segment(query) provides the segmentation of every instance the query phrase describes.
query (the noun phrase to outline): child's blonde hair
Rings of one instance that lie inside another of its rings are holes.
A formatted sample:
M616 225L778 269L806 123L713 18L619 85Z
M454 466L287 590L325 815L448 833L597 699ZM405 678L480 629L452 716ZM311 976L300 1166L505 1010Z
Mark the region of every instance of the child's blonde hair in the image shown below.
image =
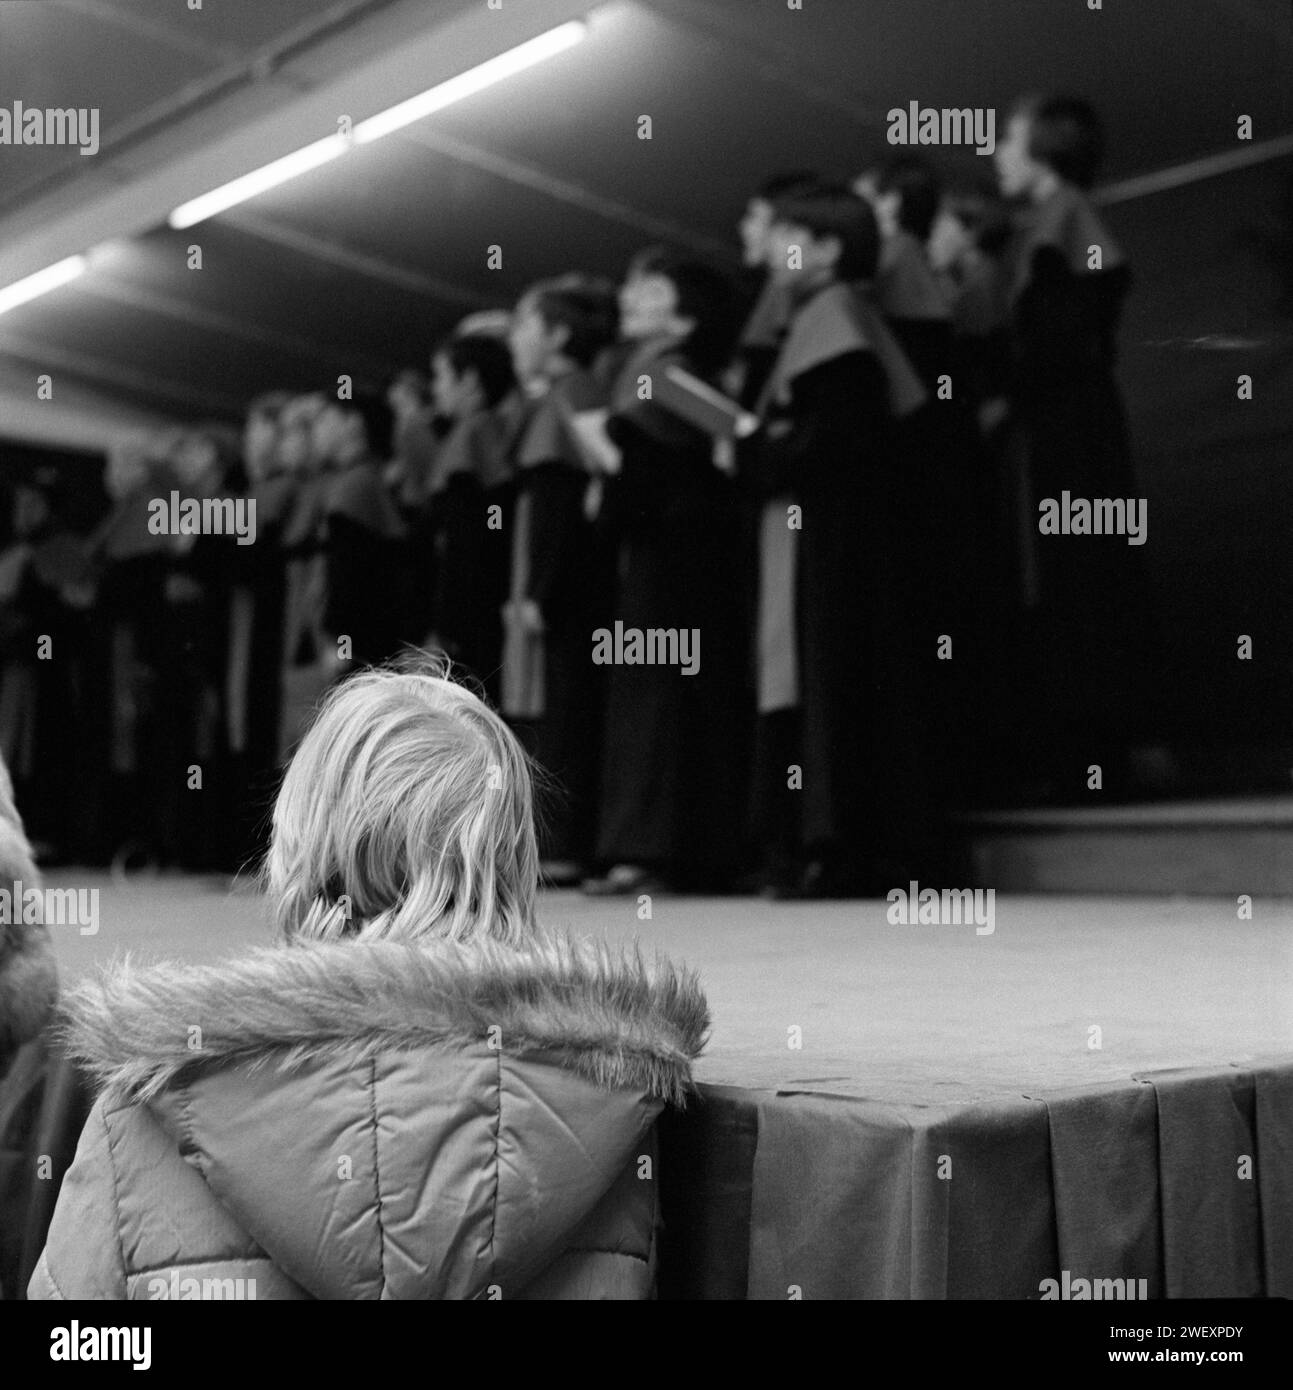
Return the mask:
M366 671L344 681L328 694L290 764L275 806L266 873L280 935L289 940L448 938L459 942L480 934L517 946L537 935L535 912L538 870L531 773L525 753L502 719L470 690L448 678L446 665L422 656L415 664Z

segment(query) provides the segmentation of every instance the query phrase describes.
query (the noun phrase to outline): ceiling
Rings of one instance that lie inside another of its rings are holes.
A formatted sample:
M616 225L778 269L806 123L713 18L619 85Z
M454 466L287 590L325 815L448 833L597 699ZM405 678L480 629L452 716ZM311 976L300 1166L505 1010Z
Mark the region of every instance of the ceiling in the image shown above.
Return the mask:
M344 373L372 386L406 363L424 363L431 344L471 308L509 304L535 278L577 267L616 275L643 244L664 240L734 266L734 224L752 187L771 171L808 166L848 174L887 154L885 112L898 105L1006 107L1022 89L1066 89L1092 96L1109 123L1111 183L1236 149L1236 118L1253 117L1255 145L1293 133L1293 17L1285 0L1107 0L1098 12L1075 0L809 0L796 10L782 0L506 0L498 11L477 0L207 0L195 11L183 0L20 0L0 5L0 105L98 107L101 151L88 159L73 148L0 146L0 286L74 251L95 251L87 275L0 317L0 433L29 432L76 404L82 443L97 400L113 403L113 425L143 416L236 418L252 395L271 388L316 389ZM184 232L165 227L169 207L333 129L338 110L359 119L565 18L592 12L587 41L546 63ZM43 416L29 405L39 371L66 385ZM502 269L487 268L487 247L502 247ZM188 247L202 246L202 269L189 269ZM642 114L652 116L652 139L636 136ZM945 164L988 165L961 151ZM1164 342L1181 326L1155 325Z

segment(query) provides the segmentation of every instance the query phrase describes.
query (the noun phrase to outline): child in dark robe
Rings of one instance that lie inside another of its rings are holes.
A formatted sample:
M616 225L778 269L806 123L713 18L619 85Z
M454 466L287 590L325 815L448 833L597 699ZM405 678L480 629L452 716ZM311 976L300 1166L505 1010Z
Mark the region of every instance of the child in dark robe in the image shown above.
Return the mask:
M162 624L157 621L164 602L163 589L172 537L149 531L150 500L168 497L180 482L169 459L170 442L151 439L121 445L108 454L104 485L113 507L90 539L89 550L97 569L96 606L108 633L109 656L105 682L109 710L108 784L117 816L110 835L114 867L121 869L156 860L159 848L156 804L148 789L152 756L150 745L166 677Z
M1018 661L1019 622L1011 610L1010 595L1017 585L1014 562L1018 521L1007 482L1004 420L1011 367L1003 254L1009 234L1008 210L994 189L967 181L946 191L928 241L929 259L947 294L952 320L952 380L964 412L963 459L954 515L958 521L951 571L954 583L969 602L958 623L962 637L950 670L957 707L945 706L948 733L958 741L967 801L993 805L1012 789L1018 722L1012 710L1020 684Z
M378 451L381 442L372 438L370 424L356 404L330 403L314 423L314 448L332 474L324 505L327 602L322 623L337 650L343 672L379 663L397 654L404 640L403 621L407 611L401 544L405 536L404 525L384 485Z
M423 650L434 646L436 586L435 545L427 499L427 489L436 452L450 425L436 413L430 398L429 376L418 370L406 369L398 373L386 391L386 401L392 413L392 459L385 472L386 483L405 530L403 564L406 572L407 608L401 624L407 640Z
M606 385L594 366L615 335L615 301L609 285L574 274L534 285L518 302L509 339L515 372L532 399L515 450L516 492L509 594L504 610L503 713L514 722L535 759L555 783L555 793L540 834L544 881L553 885L578 883L592 857L596 802L600 685L590 657L590 641L606 586L599 569L595 537L584 506L592 479L575 431L575 420L606 407Z
M275 457L292 484L289 502L282 526L281 541L285 565L284 628L279 761L286 762L315 703L337 674L335 648L328 647L323 632L323 616L327 600L324 511L331 478L314 448L314 423L328 404L321 394L293 397L281 415Z
M700 890L728 887L737 861L744 747L740 736L743 651L732 480L714 464L714 437L656 401L656 385L675 367L713 384L731 342L730 286L708 267L662 255L639 266L620 292L622 333L639 346L624 367L612 401L607 433L620 452L619 468L607 478L597 522L615 554L613 629L624 634L678 633L678 658L635 659L630 646L609 666L597 857L609 871L584 885L589 893L634 895L673 887Z
M1018 499L1021 601L1034 633L1036 682L1029 703L1037 715L1028 740L1037 765L1047 765L1060 795L1080 795L1089 764L1102 764L1108 788L1126 793L1131 772L1129 744L1151 731L1147 651L1152 644L1143 549L1123 535L1040 535L1038 510L1047 499L1137 498L1124 405L1115 374L1117 326L1131 279L1124 255L1087 195L1104 150L1099 117L1087 102L1071 98L1027 98L1016 105L994 156L1002 193L1023 204L1007 257L1012 352L1009 445Z
M747 273L758 276L754 299L739 336L734 362L723 377L726 391L751 408L758 400L777 355L788 324L790 306L784 285L767 271L767 244L779 199L821 182L818 175L806 171L781 174L767 179L749 199L738 229L742 245L742 261Z
M451 425L431 460L426 482L426 504L435 559L435 634L442 650L479 680L493 703L499 702L502 649L501 607L507 595L511 505L513 422L500 408L516 389L510 348L498 337L477 334L452 336L433 356L432 390L436 414Z
M961 800L967 789L962 753L968 734L964 718L968 706L965 676L983 654L978 632L979 588L963 561L976 536L969 519L975 502L972 469L977 442L974 381L957 373L951 299L946 281L936 273L929 254L929 240L942 198L942 178L921 155L904 154L888 162L873 176L871 198L881 235L880 262L871 293L928 392L927 404L900 425L895 442L901 458L896 523L905 534L922 537L922 562L912 573L910 659L922 673L919 689L929 704L927 724L939 745L934 761L949 772L942 785L949 800ZM952 659L939 658L939 644L951 641Z
M757 661L760 712L765 718L760 763L761 816L771 863L768 890L776 895L843 896L888 889L911 867L928 827L922 823L924 727L910 714L913 686L909 641L912 560L895 528L895 499L901 495L895 455L894 419L909 416L926 399L922 385L882 318L854 286L874 277L879 255L879 233L869 205L843 187L825 184L785 199L769 241L769 269L785 286L795 307L787 336L766 385L761 409L764 425L753 460L766 500L761 531L761 575Z
M282 465L278 451L281 417L290 399L286 393L268 393L252 402L244 430L242 462L246 480L245 501L255 504L256 542L233 551L234 575L230 596L229 641L225 686L225 706L229 750L238 787L236 853L240 865L259 857L267 842L269 812L278 774L279 733L282 714L282 682L287 558L281 541L293 500L296 482Z
M0 753L8 760L30 813L29 824L46 862L81 862L93 833L93 798L104 729L96 727L103 702L96 695L100 671L91 668L93 627L84 608L68 601L87 571L84 543L70 528L58 475L51 466L19 474L12 492L12 544L0 552Z
M205 530L168 536L160 606L153 618L160 650L159 688L146 767L150 800L155 809L160 861L207 872L235 868L234 788L229 761L225 704L231 587L241 551L236 536ZM227 498L237 481L229 476L236 460L237 440L220 424L184 431L173 444L170 461L180 498L196 501Z
M858 189L873 204L881 236L880 260L874 283L874 299L930 392L936 390L938 377L950 370L951 316L949 298L930 261L927 244L941 198L941 181L927 161L915 156L902 156L858 180Z

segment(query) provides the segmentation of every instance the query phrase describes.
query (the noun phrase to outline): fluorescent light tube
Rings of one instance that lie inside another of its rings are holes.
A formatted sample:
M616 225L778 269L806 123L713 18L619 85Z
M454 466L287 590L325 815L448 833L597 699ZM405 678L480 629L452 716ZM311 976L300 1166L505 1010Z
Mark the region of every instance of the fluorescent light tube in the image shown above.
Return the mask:
M587 23L576 20L563 24L476 66L374 116L356 124L354 134L355 143L366 143L380 138L495 84L576 45L587 35Z
M174 230L189 227L340 156L353 144L370 143L574 46L586 36L588 27L585 21L573 20L546 32L355 125L349 136L336 133L219 187L174 209L167 221Z
M81 254L65 259L18 281L0 290L0 315L49 291L65 284L81 275L87 267L87 258Z
M343 154L349 147L351 140L339 133L313 143L219 187L176 208L167 219L173 229L187 228L321 165Z

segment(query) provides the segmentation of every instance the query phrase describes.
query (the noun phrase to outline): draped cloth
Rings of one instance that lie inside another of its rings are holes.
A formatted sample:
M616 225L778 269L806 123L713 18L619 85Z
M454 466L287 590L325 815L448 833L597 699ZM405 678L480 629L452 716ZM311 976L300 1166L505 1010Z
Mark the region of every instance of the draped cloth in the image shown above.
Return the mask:
M787 405L795 379L814 368L851 352L872 352L879 361L888 384L890 409L896 418L904 418L920 407L928 397L925 388L883 318L860 290L837 282L816 293L796 313L758 404L758 413L765 417L776 405ZM760 580L756 643L758 711L763 714L798 706L800 696L797 646L796 585L798 532L788 525L787 508L794 499L784 496L771 499L763 509L760 526Z
M807 1299L1040 1299L1046 1279L1130 1280L1151 1299L1293 1297L1293 1257L1288 1236L1293 1217L1293 1061L1275 1058L1229 1067L1150 1071L1092 1086L995 1096L978 1104L947 1104L914 1088L907 1101L701 1086L698 1101L662 1130L665 1232L660 1291L674 1297L785 1300L793 1286Z

